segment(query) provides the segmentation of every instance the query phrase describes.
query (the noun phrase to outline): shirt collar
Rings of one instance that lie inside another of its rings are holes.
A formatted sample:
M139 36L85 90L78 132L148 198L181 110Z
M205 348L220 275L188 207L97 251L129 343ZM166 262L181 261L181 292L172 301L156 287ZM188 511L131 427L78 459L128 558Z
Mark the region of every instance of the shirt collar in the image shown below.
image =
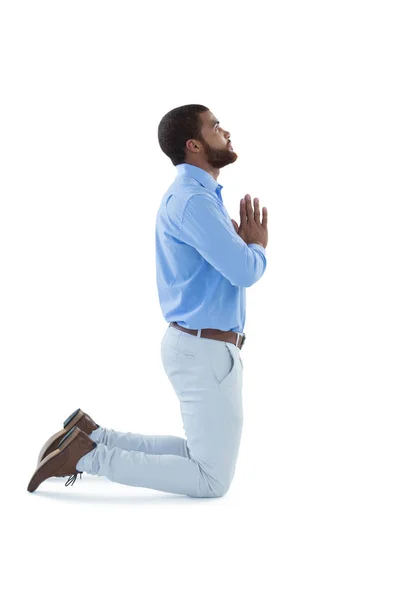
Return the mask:
M216 181L208 172L203 169L191 164L187 163L182 163L175 166L178 172L178 176L187 176L195 179L204 187L217 194L221 199L221 191L223 186Z

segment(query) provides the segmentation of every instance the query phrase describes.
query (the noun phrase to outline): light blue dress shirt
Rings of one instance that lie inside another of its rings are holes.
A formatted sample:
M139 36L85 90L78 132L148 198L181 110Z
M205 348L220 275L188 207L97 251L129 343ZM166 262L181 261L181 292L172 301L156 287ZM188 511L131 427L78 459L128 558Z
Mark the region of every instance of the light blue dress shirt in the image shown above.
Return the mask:
M192 329L214 328L226 331L244 332L246 313L246 301L245 288L251 286L259 280L266 269L267 261L264 247L260 244L246 244L237 233L224 206L221 194L222 186L205 170L187 163L182 163L176 166L178 172L174 181L163 196L157 215L155 235L156 247L156 273L159 301L163 315L167 322L175 322L184 327Z

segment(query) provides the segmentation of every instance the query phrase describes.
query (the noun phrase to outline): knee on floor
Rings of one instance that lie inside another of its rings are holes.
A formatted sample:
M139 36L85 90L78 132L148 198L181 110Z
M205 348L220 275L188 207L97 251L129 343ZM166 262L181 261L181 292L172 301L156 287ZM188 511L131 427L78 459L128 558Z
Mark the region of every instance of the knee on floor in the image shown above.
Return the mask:
M224 496L228 491L230 487L230 481L222 482L224 481L216 481L214 478L212 481L208 477L208 482L210 491L210 495L207 497L214 497L216 498Z
M200 493L192 494L187 494L193 497L200 498L217 498L221 497L226 494L227 489L226 491L218 490L206 490L202 491L198 492Z
M218 479L208 474L204 467L201 466L199 462L195 461L197 465L199 472L201 480L200 489L194 496L199 497L215 498L224 496L230 488L232 477L228 473L225 477L223 476L218 477Z

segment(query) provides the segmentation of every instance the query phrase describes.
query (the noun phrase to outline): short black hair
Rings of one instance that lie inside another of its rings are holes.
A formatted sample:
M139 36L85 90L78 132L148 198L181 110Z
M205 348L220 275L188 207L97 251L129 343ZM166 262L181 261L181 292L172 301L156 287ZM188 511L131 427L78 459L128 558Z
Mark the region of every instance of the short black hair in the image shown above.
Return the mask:
M158 127L158 139L161 149L170 159L175 166L186 161L186 141L193 138L203 142L203 137L201 133L202 123L198 115L209 110L206 106L198 104L190 104L182 106L173 109L163 116Z

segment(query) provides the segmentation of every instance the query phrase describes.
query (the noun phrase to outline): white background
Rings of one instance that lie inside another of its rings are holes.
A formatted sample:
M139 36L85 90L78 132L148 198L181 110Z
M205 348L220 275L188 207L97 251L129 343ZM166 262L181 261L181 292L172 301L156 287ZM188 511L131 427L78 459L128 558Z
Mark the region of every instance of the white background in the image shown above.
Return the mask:
M227 599L233 596L273 600L399 599L399 570L399 258L399 22L396 2L192 2L159 3L9 0L0 5L1 108L0 325L2 429L2 547L6 550L2 586L8 599L85 597ZM158 145L157 128L161 117L174 107L191 103L205 104L229 132L239 160L220 171L224 202L231 217L239 221L239 199L248 193L268 209L267 269L261 280L247 290L246 343L242 351L244 428L236 475L228 494L218 500L196 499L113 483L84 473L72 488L53 478L31 495L26 489L42 445L72 411L81 406L97 423L122 431L183 436L178 400L163 369L159 348L166 326L158 301L155 268L155 218L162 196L177 173Z

